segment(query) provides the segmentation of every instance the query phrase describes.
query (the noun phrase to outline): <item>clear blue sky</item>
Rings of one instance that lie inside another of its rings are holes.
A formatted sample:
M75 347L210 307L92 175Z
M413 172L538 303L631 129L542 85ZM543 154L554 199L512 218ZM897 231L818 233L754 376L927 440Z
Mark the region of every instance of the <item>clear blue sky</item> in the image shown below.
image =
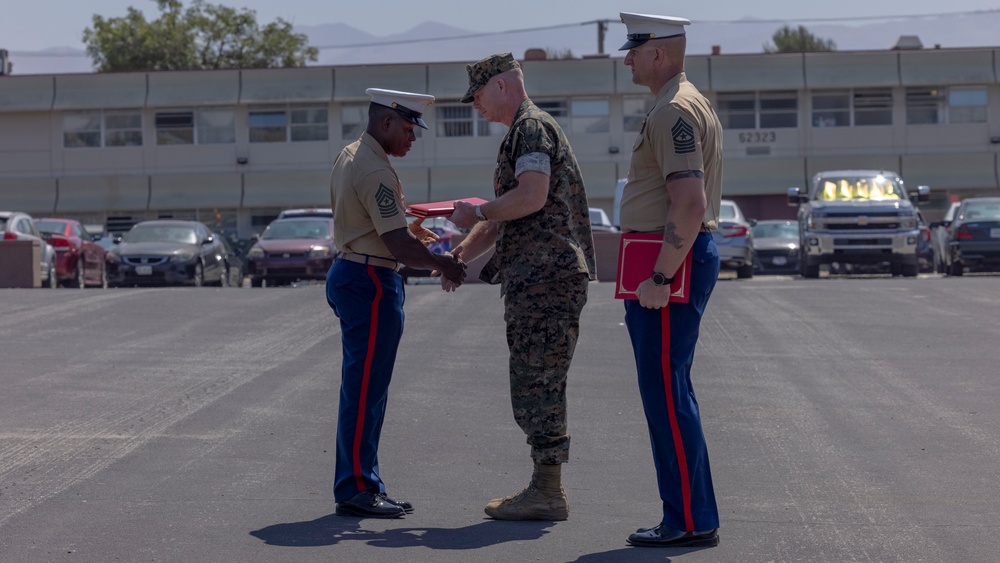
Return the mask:
M280 17L295 24L344 23L377 36L405 31L424 21L434 21L473 31L494 32L616 18L619 11L674 15L697 21L727 21L751 18L809 24L807 20L850 17L856 18L896 15L926 15L1000 8L996 0L952 0L948 2L925 0L839 0L835 2L804 2L800 0L769 0L765 2L749 2L745 0L679 1L666 3L661 0L632 0L622 3L597 0L507 0L490 3L467 0L427 0L421 3L410 0L238 0L218 0L209 2L256 10L259 22L268 22ZM82 48L81 35L95 13L108 17L123 16L129 5L141 9L150 20L158 16L154 0L5 0L0 11L0 47L13 51L30 51L62 46Z

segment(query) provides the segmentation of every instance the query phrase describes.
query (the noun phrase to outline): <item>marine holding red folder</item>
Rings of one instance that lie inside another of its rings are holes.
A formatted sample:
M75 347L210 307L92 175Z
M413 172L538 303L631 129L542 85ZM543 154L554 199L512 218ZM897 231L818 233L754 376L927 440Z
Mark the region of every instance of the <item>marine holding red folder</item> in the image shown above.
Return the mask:
M635 299L624 301L625 319L634 352L639 388L650 437L662 512L659 522L627 536L629 545L645 547L705 547L718 545L719 516L699 407L692 384L691 371L701 320L720 271L718 252L710 231L716 227L721 203L722 169L722 127L709 101L687 80L684 70L687 19L668 16L622 13L621 17L628 29L624 62L635 84L647 87L654 98L634 144L619 214L623 231L622 262L619 289L631 289ZM652 242L642 243L633 233L644 233ZM676 283L681 282L681 296L677 296Z

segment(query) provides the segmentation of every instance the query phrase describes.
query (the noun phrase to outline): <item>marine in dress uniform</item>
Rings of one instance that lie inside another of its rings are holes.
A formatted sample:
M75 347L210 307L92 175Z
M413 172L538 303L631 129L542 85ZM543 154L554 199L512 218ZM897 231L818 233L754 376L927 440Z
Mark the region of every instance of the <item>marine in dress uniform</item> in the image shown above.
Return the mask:
M659 526L640 529L628 537L628 543L635 546L691 547L717 545L719 521L706 444L690 374L702 316L719 274L719 253L709 231L717 227L721 196L722 132L720 123L708 100L688 81L683 71L686 19L664 16L620 13L629 35L621 50L629 50L624 63L632 69L633 82L649 87L656 97L634 145L620 211L623 231L662 233L665 240L653 271L638 289L639 300L625 301L626 321L636 361L640 393L648 425L663 513ZM669 302L669 282L688 252L692 255L690 299L688 303Z
M468 261L495 245L495 253L483 268L479 279L499 286L504 299L511 397L514 418L527 437L535 470L527 488L515 495L491 500L484 509L491 518L509 520L565 520L568 516L567 497L561 482L561 464L567 462L570 441L566 412L567 375L578 338L580 313L586 302L588 283L597 276L585 185L575 155L558 123L527 98L519 63L508 53L493 55L468 66L470 86L462 101L473 105L488 121L504 123L509 129L500 146L493 182L496 199L476 207L460 201L452 218L460 227L473 227L469 235L453 252Z
M404 323L404 283L398 272L399 263L441 271L446 278L460 284L464 278L464 265L450 256L434 254L424 246L436 237L417 222L407 224L403 190L388 156L404 157L415 138L413 126L427 127L421 112L434 101L434 96L390 90L370 88L369 124L360 139L341 150L331 172L331 197L334 216L334 240L341 253L329 271L326 286L326 298L341 324L343 356L337 432L334 493L337 515L396 519L413 510L412 503L390 499L379 473L378 447L387 405L388 390Z

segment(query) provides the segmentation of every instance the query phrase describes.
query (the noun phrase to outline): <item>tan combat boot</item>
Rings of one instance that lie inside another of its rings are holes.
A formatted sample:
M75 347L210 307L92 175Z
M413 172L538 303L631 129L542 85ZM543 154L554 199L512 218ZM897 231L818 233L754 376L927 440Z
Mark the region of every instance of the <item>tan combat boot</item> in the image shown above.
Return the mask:
M561 464L536 464L531 481L527 488L515 495L491 500L485 507L486 514L492 518L500 520L533 520L560 521L568 519L567 495L561 484Z

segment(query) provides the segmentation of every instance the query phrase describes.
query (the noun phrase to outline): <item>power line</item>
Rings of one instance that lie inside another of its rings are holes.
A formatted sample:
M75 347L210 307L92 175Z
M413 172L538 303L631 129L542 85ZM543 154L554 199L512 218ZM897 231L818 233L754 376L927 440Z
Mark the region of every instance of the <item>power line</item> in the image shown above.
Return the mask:
M587 22L583 23L578 23L562 24L540 27L520 29L496 32L488 32L433 38L408 39L367 43L363 43L336 45L318 46L317 49L322 50L368 47L434 42L467 39L541 31L581 26L590 24L595 22Z
M693 23L708 24L746 24L769 23L806 23L839 22L876 21L907 20L961 16L994 14L1000 13L1000 8L991 9L927 14L907 14L903 15L897 14L885 16L864 16L842 17L816 18L756 19L728 20L707 20L693 21Z
M691 20L696 24L729 24L733 25L849 22L912 20L977 15L1000 14L1000 8L991 9L935 13L929 14L897 14L882 16L852 16L817 18L747 19L733 20ZM448 41L544 31L596 24L620 23L620 19L607 19L580 22L493 32L472 33L445 37L406 39L361 43L317 46L317 50L351 49ZM61 53L35 52L21 52L13 51L9 54L21 57L87 57L85 52Z

